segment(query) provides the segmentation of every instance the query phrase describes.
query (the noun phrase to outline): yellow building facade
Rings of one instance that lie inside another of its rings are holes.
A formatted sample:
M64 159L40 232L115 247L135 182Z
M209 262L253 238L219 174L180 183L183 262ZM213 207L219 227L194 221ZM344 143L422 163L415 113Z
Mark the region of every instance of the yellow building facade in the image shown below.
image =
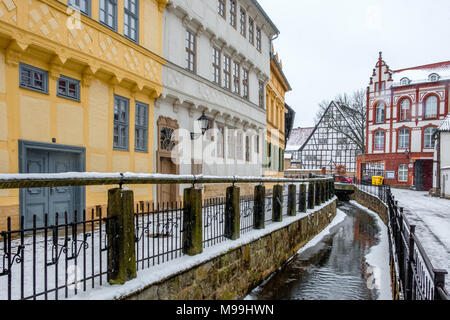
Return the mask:
M0 0L0 173L34 173L83 171L94 172L153 172L152 158L153 150L154 102L162 90L162 66L166 63L162 57L162 16L167 0L72 1L68 0ZM0 230L4 229L5 217L10 216L14 226L18 226L19 216L23 215L28 223L32 214L38 215L38 220L42 218L42 214L85 209L90 210L107 202L107 186L94 186L83 188L68 188L13 190L0 190ZM151 186L134 186L135 202L152 200L153 191ZM75 3L81 7L73 9L70 5Z
M270 67L271 73L270 79L266 87L266 99L267 121L266 146L266 161L265 176L270 177L284 177L284 161L285 139L285 115L286 111L285 102L285 97L286 93L292 90L282 70L282 64L272 48Z

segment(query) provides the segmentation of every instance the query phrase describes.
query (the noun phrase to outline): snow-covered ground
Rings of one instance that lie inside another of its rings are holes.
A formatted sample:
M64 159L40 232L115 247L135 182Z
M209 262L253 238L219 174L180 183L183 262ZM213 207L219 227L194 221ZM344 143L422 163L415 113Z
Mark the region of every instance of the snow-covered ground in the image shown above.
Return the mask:
M404 212L410 224L416 225L416 233L422 245L426 251L435 269L445 269L450 272L450 200L436 198L429 196L427 192L397 189L391 189L395 199L399 201L399 205L404 208ZM450 288L450 274L446 276L446 284L447 292Z
M379 235L380 242L375 246L371 248L369 253L366 256L366 262L370 265L373 272L374 286L378 289L379 293L378 300L392 300L392 293L390 273L389 250L388 229L379 216L379 215L356 202L357 201L349 201L354 205L365 211L369 214L376 220L379 230L380 230Z

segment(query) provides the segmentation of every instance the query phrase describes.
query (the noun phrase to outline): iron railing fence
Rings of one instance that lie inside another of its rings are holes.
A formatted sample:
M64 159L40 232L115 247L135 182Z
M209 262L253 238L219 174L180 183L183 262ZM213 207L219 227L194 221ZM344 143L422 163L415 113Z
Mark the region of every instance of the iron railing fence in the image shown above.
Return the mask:
M378 186L372 184L366 180L362 180L355 178L354 183L358 188L360 190L378 197L382 202L387 203L387 190L388 186L383 184Z
M67 298L70 295L101 285L107 281L107 259L109 247L106 235L114 230L109 230L112 218L103 217L101 209L95 213L92 209L90 216L86 216L86 210L80 215L75 211L74 220L70 223L67 212L61 215L56 212L54 224L48 224L49 218L46 213L42 227L37 225L37 217L33 215L33 228L24 228L24 218L20 217L20 230L11 230L11 218L7 218L7 230L0 233L1 242L0 247L1 260L0 279L0 300L11 300L19 299L26 300Z
M18 230L13 230L11 218L7 218L7 230L0 233L0 300L62 299L70 297L107 283L109 276L112 272L108 264L108 258L112 249L108 239L119 232L113 229L117 222L99 207L90 211L56 214L52 217L45 213L43 223L34 215L32 228L25 228L25 219L21 216ZM155 205L151 202L141 203L135 207L134 216L136 267L140 270L176 259L184 255L183 250L183 218L185 209L182 203L175 203ZM299 179L240 177L169 176L165 175L105 174L72 174L20 175L0 175L0 189L29 188L41 188L58 186L146 184L161 183L173 184L186 182L195 184L202 183L307 183L311 181L328 181L330 178ZM225 241L225 198L207 199L202 203L203 233L203 247L209 247ZM241 233L250 232L253 228L253 219L254 195L240 197L241 219ZM272 222L272 195L266 197L266 215ZM287 195L283 195L283 207L287 206Z
M222 242L225 240L225 212L226 198L214 198L212 199L206 199L204 202L202 211L203 215L203 246L204 248L212 246Z
M400 207L392 194L390 188L386 188L386 195L389 217L390 238L397 267L400 286L404 299L409 300L449 300L450 297L445 287L445 276L448 271L435 268L419 239L415 233L415 225L411 225L404 213L404 209Z
M390 250L391 258L394 263L394 271L398 279L401 295L406 300L449 300L450 296L445 287L445 280L446 270L435 269L429 257L415 232L415 225L410 224L404 212L404 208L400 207L394 197L389 186L385 185L375 186L368 183L362 183L358 179L354 182L360 190L378 197L383 202L388 206L388 221L389 239L391 243Z
M183 206L181 202L165 203L155 205L148 202L144 205L136 205L135 222L135 234L136 258L137 270L148 268L177 258L182 256L183 212Z
M252 195L250 196L242 196L240 200L240 230L241 234L246 233L252 230L254 226L254 196Z

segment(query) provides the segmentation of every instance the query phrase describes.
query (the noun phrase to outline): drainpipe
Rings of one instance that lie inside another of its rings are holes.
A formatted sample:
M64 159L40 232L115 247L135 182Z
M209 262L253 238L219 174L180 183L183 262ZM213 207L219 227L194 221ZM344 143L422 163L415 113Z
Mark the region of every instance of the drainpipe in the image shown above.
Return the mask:
M441 173L440 162L441 164L440 158L441 154L440 141L441 135L438 131L436 142L437 152L437 168L436 187L436 193L440 198L441 194Z

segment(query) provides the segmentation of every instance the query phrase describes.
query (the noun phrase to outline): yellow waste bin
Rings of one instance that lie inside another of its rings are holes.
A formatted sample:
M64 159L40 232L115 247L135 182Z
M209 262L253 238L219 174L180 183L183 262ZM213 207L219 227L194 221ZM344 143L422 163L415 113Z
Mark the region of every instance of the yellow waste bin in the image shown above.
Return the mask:
M380 176L373 176L372 179L372 185L376 186L380 186L383 185L384 177Z

